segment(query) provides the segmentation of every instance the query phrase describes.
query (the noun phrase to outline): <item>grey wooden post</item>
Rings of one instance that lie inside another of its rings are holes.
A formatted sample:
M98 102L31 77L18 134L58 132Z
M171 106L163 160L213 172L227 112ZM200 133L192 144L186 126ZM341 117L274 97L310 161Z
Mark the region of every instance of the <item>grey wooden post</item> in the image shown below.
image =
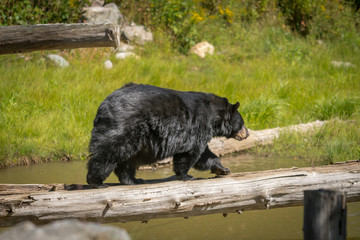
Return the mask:
M303 228L305 240L340 240L346 239L346 194L340 191L322 190L309 190L304 192L304 228Z

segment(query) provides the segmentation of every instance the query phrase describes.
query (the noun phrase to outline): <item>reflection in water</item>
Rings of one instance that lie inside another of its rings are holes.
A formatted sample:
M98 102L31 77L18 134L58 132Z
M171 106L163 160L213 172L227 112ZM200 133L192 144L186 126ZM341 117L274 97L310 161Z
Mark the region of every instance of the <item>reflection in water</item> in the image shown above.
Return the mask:
M110 224L124 228L129 232L133 240L140 239L177 239L181 240L190 239L280 239L302 239L303 211L303 207L290 207L268 210L246 211L241 214L230 214L225 218L221 214L192 217L188 219L179 218L159 219L150 220L146 225L139 222L121 223L116 223ZM0 183L47 183L86 184L86 162L75 161L74 162L42 164L4 169L0 169ZM236 155L222 158L223 165L227 167L233 172L258 171L279 168L310 166L310 162L286 158L274 158L260 157L248 155ZM360 202L348 204L348 239L360 239ZM168 177L173 175L172 169L168 167L155 170L138 171L137 176L144 179L151 179ZM190 174L196 177L212 177L213 175L208 172L202 172L191 170ZM105 182L119 182L113 173Z

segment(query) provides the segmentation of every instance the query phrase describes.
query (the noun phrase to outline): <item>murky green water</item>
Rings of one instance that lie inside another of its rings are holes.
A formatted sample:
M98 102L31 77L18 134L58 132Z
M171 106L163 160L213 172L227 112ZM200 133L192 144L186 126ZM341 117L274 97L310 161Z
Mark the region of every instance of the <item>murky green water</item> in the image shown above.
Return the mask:
M195 217L187 219L182 218L160 219L151 220L146 224L138 222L122 223L117 223L109 224L124 228L129 232L133 240L140 239L165 239L163 240L176 239L182 240L189 239L217 239L302 239L303 211L303 207L291 207L267 210L246 211L241 214L230 214L225 218L221 214ZM86 162L75 162L42 164L6 169L0 169L0 183L65 183L70 184L74 183L85 184L86 170ZM257 157L249 155L239 155L226 157L222 159L223 164L233 172L256 171L279 168L311 166L309 162L294 159L282 158L277 158ZM347 222L348 239L360 239L360 202L348 204L348 217ZM137 177L145 179L163 178L173 175L171 168L162 168L155 171L139 171ZM208 177L212 176L210 173L191 170L190 174L196 177ZM112 174L106 182L117 182L117 178Z

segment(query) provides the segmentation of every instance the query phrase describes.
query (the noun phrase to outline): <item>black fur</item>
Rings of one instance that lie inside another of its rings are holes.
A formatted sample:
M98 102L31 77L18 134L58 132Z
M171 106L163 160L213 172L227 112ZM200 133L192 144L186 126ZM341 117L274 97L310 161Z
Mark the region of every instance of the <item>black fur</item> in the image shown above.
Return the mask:
M207 143L214 137L218 136L233 137L244 125L243 119L237 110L239 104L230 104L227 99L211 94L199 92L183 92L146 85L139 85L130 83L112 93L101 103L94 121L94 127L92 131L90 145L90 158L88 166L87 182L94 187L103 187L103 182L113 170L122 184L132 184L143 183L143 180L135 178L135 171L139 166L154 163L159 160L169 157L173 157L174 171L179 179L186 180L193 179L187 173L191 167L200 170L209 170L217 174L229 174L230 170L222 166L218 157L208 149Z

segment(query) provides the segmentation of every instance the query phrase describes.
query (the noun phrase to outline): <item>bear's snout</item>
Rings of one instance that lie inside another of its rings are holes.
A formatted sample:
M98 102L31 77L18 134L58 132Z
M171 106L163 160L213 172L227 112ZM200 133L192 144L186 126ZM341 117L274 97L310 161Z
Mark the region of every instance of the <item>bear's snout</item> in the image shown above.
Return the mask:
M235 139L240 141L245 139L250 135L246 127L244 126L242 126L242 127L239 132L238 132L234 138L235 138Z

